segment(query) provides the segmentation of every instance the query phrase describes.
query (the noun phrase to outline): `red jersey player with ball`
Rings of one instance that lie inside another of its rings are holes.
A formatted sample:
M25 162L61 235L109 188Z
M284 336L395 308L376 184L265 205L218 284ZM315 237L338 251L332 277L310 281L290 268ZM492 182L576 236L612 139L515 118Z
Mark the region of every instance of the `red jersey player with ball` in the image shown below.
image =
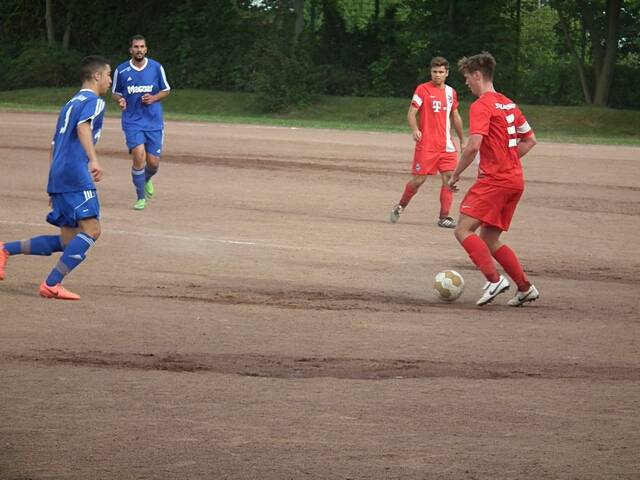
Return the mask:
M494 58L488 51L477 55L462 58L457 64L469 88L478 98L470 107L469 137L458 164L448 184L454 192L458 190L456 186L461 174L479 154L478 178L461 202L460 213L455 235L473 262L487 278L481 298L475 304L485 305L493 301L497 295L509 289L509 281L497 271L494 259L501 265L518 287L514 297L507 302L509 306L519 306L539 298L539 292L529 281L515 253L506 245L500 242L500 234L509 228L514 213L524 189L524 180L520 159L536 145L535 136L525 117L514 102L496 91L493 84L493 75L496 63ZM479 236L474 232L480 228Z
M452 191L447 186L450 177L457 164L457 150L451 134L451 129L453 125L462 147L463 141L462 121L458 112L458 103L456 91L445 83L449 70L449 63L444 57L435 57L431 62L431 81L419 85L416 89L407 115L408 123L412 130L413 139L416 143L412 168L412 177L406 185L400 202L393 207L390 216L391 223L396 223L403 211L429 175L441 174L442 180L440 195L440 212L438 226L446 228L455 228L455 221L449 215L453 197Z

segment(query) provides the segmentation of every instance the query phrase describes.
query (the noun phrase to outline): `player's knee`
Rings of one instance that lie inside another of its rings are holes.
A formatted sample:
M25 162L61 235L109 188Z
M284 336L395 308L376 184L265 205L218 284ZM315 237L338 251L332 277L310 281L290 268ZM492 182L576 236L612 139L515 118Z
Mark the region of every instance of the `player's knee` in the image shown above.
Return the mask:
M82 229L83 233L91 237L95 241L97 241L101 234L101 228L100 224L96 219L96 221L84 225Z
M148 155L146 161L146 167L150 170L156 172L159 168L159 160L161 160L157 157Z
M455 227L454 231L454 235L460 244L461 243L473 232L471 232L466 228L464 227L459 224Z
M423 185L426 179L426 176L414 176L413 178L412 176L411 182L414 188L418 189L419 188Z

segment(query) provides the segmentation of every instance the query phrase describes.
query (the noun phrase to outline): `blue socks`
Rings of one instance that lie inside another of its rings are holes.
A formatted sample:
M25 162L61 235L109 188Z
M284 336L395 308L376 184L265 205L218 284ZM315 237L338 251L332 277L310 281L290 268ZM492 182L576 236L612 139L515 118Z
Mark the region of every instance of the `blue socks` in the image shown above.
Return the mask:
M145 174L146 168L138 169L132 168L131 172L133 184L134 184L136 191L137 198L140 200L145 198Z
M71 272L76 267L86 258L86 253L95 242L93 238L86 234L82 233L78 233L69 243L64 250L63 254L52 271L50 273L46 280L47 286L54 286L62 282L65 276Z
M157 172L158 170L157 166L156 168L150 168L149 166L145 166L145 182L149 181Z
M49 235L47 236L40 236L20 241L5 243L4 248L11 255L21 254L30 255L37 255L48 256L55 252L59 252L64 250L61 240L60 235Z

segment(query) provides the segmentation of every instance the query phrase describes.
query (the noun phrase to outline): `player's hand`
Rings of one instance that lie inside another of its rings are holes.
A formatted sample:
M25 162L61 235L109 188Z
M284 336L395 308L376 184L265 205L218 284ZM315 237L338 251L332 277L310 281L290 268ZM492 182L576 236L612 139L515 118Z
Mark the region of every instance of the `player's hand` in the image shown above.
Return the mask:
M148 105L154 103L155 99L156 98L152 95L148 93L145 93L141 98L143 104Z
M95 182L99 182L102 179L103 175L103 171L100 165L97 160L89 163L89 169L93 179Z
M456 185L460 178L459 175L454 173L449 180L448 185L449 190L450 190L454 193L459 191L459 187Z
M122 97L118 100L118 104L122 111L126 110L127 103L125 99Z
M420 142L422 138L422 133L420 130L416 129L417 130L414 130L412 134L413 138L416 143Z

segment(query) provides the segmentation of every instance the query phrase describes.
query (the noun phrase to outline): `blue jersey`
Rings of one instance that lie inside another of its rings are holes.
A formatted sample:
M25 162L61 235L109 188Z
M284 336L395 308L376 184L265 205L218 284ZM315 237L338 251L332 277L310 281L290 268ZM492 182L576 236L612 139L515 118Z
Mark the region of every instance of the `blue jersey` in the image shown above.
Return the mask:
M161 64L146 57L145 64L140 68L135 67L130 60L119 65L115 70L112 89L113 93L123 96L127 103L126 109L122 113L122 127L124 131L131 130L160 130L164 128L162 103L158 102L148 105L142 104L142 96L147 93L154 95L161 91L166 91L170 90L164 70Z
M48 193L63 193L96 189L88 167L89 159L79 140L77 130L78 125L89 120L93 135L93 143L96 144L101 134L105 109L105 101L89 89L81 89L67 102L60 112L52 142L53 152L47 188Z

